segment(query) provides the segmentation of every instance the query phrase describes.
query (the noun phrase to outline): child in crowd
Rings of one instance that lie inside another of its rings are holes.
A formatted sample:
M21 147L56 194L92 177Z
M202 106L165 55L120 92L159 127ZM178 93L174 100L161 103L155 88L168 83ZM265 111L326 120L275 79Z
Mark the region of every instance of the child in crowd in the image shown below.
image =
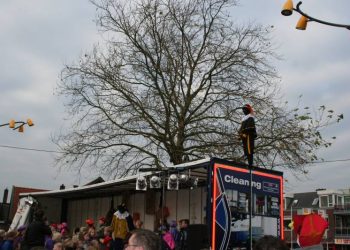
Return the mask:
M94 222L94 220L90 218L88 219L86 219L86 223L88 228L90 229L91 228L95 229Z
M135 228L138 229L142 229L143 227L143 222L139 219L135 221Z
M174 250L175 248L175 243L174 239L172 235L169 231L169 224L165 224L161 226L162 245L162 250Z
M96 230L93 228L89 228L88 232L89 236L89 240L92 241L92 240L96 240L97 236L96 238Z
M177 222L174 220L172 220L170 224L170 228L169 230L171 234L172 235L174 240L177 241L179 234L179 232L177 228Z
M105 227L104 230L104 238L102 239L100 239L100 250L110 250L111 246L112 236L111 238L112 228L110 226L109 227Z
M63 246L61 242L56 242L53 247L53 250L63 250Z

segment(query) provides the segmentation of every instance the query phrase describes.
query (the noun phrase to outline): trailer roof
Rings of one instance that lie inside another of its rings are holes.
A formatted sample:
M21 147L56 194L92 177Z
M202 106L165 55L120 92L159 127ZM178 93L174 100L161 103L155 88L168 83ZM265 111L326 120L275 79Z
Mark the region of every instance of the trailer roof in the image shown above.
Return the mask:
M145 177L155 175L161 175L162 172L164 173L166 183L170 174L175 173L187 172L193 177L198 177L198 185L204 185L207 181L207 169L206 169L210 162L211 158L206 158L200 160L194 161L172 166L162 170L162 171L153 171L141 172L141 171L137 174L128 176L114 180L106 181L101 183L84 186L73 188L68 188L60 190L56 190L39 192L21 193L20 196L23 197L27 196L38 197L66 198L68 199L73 198L82 198L97 197L114 195L122 192L129 191L133 191L137 192L135 189L136 181L137 178L143 176ZM183 188L189 188L184 186ZM137 191L142 192L144 191Z
M128 176L114 180L107 181L100 183L72 188L67 188L62 190L58 190L30 193L21 193L20 196L23 197L27 196L38 197L64 198L69 199L80 199L116 195L125 192L145 192L135 190L137 178L142 176L146 177L150 177L154 175L162 176L164 181L163 183L167 183L170 174L186 174L194 178L198 178L198 186L202 186L207 185L208 177L208 166L213 162L246 168L247 168L247 165L243 163L239 163L217 158L206 158L199 160L185 163L168 167L160 170L144 169L140 169L138 174ZM253 169L281 176L283 176L283 172L259 168L255 168ZM184 188L188 189L192 186L188 183L179 185L180 189Z

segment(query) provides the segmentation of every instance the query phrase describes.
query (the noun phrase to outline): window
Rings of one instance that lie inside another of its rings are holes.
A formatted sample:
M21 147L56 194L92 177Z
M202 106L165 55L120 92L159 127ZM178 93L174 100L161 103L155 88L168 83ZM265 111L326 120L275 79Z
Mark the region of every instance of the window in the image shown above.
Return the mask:
M334 205L333 200L333 195L328 195L328 206L331 207Z
M350 196L344 196L344 205L350 205Z
M320 199L320 207L327 207L328 205L328 196L321 196Z
M264 214L265 210L265 196L263 195L257 195L256 198L256 200L255 213L260 214Z
M334 201L334 196L333 194L331 195L327 195L321 196L319 200L320 202L320 207L330 207L334 206L335 202Z
M343 204L342 199L344 197L340 196L337 196L337 205L342 205Z
M284 198L284 203L283 201L284 205L284 210L288 210L286 209L290 207L289 206L292 200L292 198L288 197L289 198Z
M246 193L239 192L238 195L238 208L239 212L243 213L247 213L249 211L248 208L249 203L248 196L250 196Z
M230 207L237 207L237 192L236 190L232 190L228 189L230 190L226 190L226 194L228 202Z
M317 205L319 198L315 198L312 203L312 205Z

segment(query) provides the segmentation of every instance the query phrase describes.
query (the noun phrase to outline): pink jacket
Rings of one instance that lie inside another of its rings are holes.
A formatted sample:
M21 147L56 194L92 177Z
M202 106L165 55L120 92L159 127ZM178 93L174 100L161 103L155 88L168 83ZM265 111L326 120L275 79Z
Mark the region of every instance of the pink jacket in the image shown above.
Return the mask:
M171 250L174 250L175 248L175 242L173 238L173 237L170 232L166 232L163 236L164 241L165 241Z

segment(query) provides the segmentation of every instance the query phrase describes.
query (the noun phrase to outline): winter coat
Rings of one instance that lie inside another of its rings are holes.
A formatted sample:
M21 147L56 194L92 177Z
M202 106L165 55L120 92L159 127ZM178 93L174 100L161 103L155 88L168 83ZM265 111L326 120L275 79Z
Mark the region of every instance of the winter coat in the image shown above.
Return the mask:
M166 244L167 244L168 248L168 249L173 250L175 249L175 242L173 237L170 232L165 232L167 233L164 233L162 237Z

